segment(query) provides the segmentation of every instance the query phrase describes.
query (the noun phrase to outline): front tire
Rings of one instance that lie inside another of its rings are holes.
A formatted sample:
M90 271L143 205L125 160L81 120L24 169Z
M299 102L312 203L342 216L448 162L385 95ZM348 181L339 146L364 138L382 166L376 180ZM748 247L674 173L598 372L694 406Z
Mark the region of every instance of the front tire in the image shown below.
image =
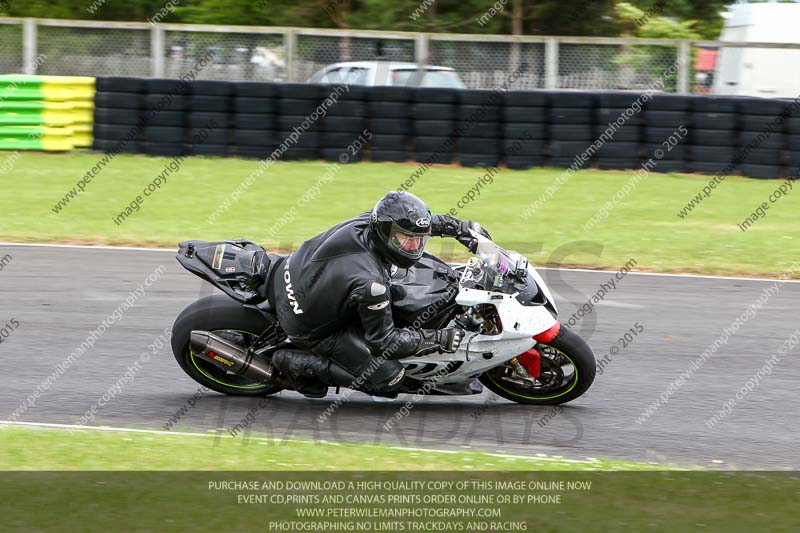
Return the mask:
M538 344L537 348L541 354L541 371L540 378L535 380L536 386L521 382L514 374L510 363L491 369L480 376L481 383L497 395L517 403L536 405L556 405L569 402L579 397L587 391L595 379L596 367L594 355L589 347L583 339L566 328L562 328L553 340L546 344Z
M248 347L273 321L255 310L247 308L223 294L216 294L201 299L187 306L176 319L173 327L171 344L175 359L186 374L198 383L210 389L224 394L242 396L263 396L279 392L281 389L273 385L253 381L246 377L229 373L213 364L194 356L190 348L190 335L192 330L202 330L209 331L244 347Z

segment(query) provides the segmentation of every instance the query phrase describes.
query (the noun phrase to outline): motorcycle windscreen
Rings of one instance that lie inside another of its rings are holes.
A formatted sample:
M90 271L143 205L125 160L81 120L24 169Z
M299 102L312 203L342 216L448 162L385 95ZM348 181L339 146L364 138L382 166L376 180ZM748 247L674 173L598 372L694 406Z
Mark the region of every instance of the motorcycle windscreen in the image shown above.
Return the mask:
M525 306L539 306L544 305L548 302L543 292L539 289L538 285L534 277L528 272L525 286L519 292L516 297L516 300L521 304Z

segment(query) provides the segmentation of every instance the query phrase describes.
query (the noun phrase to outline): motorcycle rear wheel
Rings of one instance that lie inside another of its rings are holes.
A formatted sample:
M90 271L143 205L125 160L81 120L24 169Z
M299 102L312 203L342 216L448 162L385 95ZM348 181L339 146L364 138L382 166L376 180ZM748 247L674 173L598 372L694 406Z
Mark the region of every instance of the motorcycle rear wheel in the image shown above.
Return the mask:
M270 325L269 320L255 311L244 307L224 294L216 294L199 300L189 305L183 310L174 323L171 342L174 356L181 368L196 382L214 391L229 395L246 396L264 396L280 392L280 388L273 385L254 381L244 376L230 373L205 360L195 356L190 349L190 335L192 330L203 330L212 332L230 341L246 348Z
M587 391L595 379L596 367L594 355L589 347L583 339L566 328L562 328L554 339L547 344L538 344L537 348L541 354L541 373L539 378L534 378L535 385L524 383L515 375L510 363L491 369L480 376L481 383L497 395L520 404L543 405L556 405L569 402L579 397Z

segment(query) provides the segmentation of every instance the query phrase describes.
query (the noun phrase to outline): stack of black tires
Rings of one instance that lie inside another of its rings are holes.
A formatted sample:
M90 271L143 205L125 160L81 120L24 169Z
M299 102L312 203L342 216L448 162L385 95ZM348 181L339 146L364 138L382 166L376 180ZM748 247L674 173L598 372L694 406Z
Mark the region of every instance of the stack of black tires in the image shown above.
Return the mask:
M712 175L737 173L758 178L781 178L800 168L800 111L788 100L727 96L647 95L631 92L596 93L580 91L500 91L435 88L342 86L293 83L239 82L111 77L96 78L93 148L104 151L142 153L164 156L205 155L265 158L273 154L284 160L324 160L348 162L361 160L403 162L415 159L424 164L446 164L457 161L464 166L492 167L503 164L514 170L548 165L563 168L635 169L646 163L651 172L691 172Z
M459 161L462 166L473 167L496 167L502 158L501 129L502 121L502 102L499 94L495 91L483 90L475 90L461 92L460 104L457 109L459 144Z
M222 81L195 81L190 86L190 93L187 107L186 120L187 131L186 142L187 153L194 155L227 156L231 152L230 141L230 120L233 103L233 84Z
M687 157L690 153L687 148L690 123L690 98L682 95L664 94L656 94L644 103L643 120L641 133L643 141L642 157L644 162L653 159L654 165L648 169L655 172L673 172L689 170L686 166Z
M642 140L642 161L645 169L651 172L682 172L687 170L688 145L691 125L690 100L687 96L664 94L657 94L644 104L644 111L640 114L641 118L640 133Z
M688 132L690 116L690 106L689 99L684 96L668 94L657 94L647 99L640 114L639 134L641 141L641 164L646 164L644 168L649 171L656 172L670 172L685 171L686 167Z
M420 162L438 164L446 164L452 162L456 153L457 139L458 104L459 90L445 88L419 88L415 91L413 130L414 137L413 141L416 161Z
M620 93L598 93L592 140L588 143L597 141L600 146L595 155L598 168L605 169L635 169L641 165L641 159L646 153L646 147L642 144L641 129L644 123L641 104L638 93Z
M274 142L280 149L282 153L280 159L287 160L308 160L319 159L323 128L322 117L317 110L326 93L326 87L319 85L292 83L276 84L278 97L277 129Z
M543 166L545 162L545 157L549 136L548 110L549 106L549 93L540 91L510 91L504 94L502 110L502 129L501 133L502 157L509 169L524 169Z
M791 177L795 179L800 179L800 110L792 107L793 104L787 103L787 113L784 124L785 140L785 160L787 167L784 177Z
M109 77L96 78L96 86L93 133L93 149L107 152L142 153L142 143L144 136L141 113L144 103L144 78Z
M737 152L740 173L754 178L779 178L787 174L783 164L784 132L787 120L784 111L787 107L787 102L779 100L772 100L757 98L739 99L740 123Z
M688 139L685 143L686 161L686 171L708 174L730 174L737 166L738 121L737 106L737 99L726 97L710 97L684 98L692 111L686 124L688 130ZM672 129L665 129L664 134L669 135Z
M550 126L549 166L567 168L574 164L574 168L585 168L589 166L591 157L581 158L584 153L595 138L593 129L596 99L595 93L577 91L570 92L554 92L550 94L549 122Z
M321 120L323 129L320 154L323 160L350 163L362 160L364 142L354 143L363 134L367 124L366 87L352 85L348 87L342 86L322 86L324 94L323 100L334 103L330 105L326 104L324 116Z
M196 81L189 83L173 79L150 79L115 77L101 77L96 79L94 142L94 149L108 151L112 150L163 156L175 156L190 154L228 156L228 137L232 84L226 82L208 81Z
M413 109L414 89L406 87L371 87L367 92L367 128L370 138L370 160L378 162L405 162L412 158L410 148L413 136Z
M144 105L142 121L144 128L144 135L143 152L150 155L165 156L179 156L187 153L185 143L187 136L187 129L185 125L189 101L190 85L179 80L154 78L144 80Z
M271 83L251 82L238 82L233 84L232 95L232 133L230 137L232 141L231 152L240 157L265 159L275 150L277 134L276 127L277 122L276 117L279 107L277 95L277 86Z

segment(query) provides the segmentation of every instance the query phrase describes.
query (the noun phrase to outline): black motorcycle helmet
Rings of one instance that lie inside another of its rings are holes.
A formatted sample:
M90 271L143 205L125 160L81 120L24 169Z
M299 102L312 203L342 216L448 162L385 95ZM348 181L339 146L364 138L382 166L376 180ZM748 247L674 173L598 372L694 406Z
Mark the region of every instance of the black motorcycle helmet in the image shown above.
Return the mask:
M384 259L400 268L411 268L421 257L431 232L431 214L426 204L414 195L409 193L392 191L387 194L375 205L371 215L371 238L374 246Z

